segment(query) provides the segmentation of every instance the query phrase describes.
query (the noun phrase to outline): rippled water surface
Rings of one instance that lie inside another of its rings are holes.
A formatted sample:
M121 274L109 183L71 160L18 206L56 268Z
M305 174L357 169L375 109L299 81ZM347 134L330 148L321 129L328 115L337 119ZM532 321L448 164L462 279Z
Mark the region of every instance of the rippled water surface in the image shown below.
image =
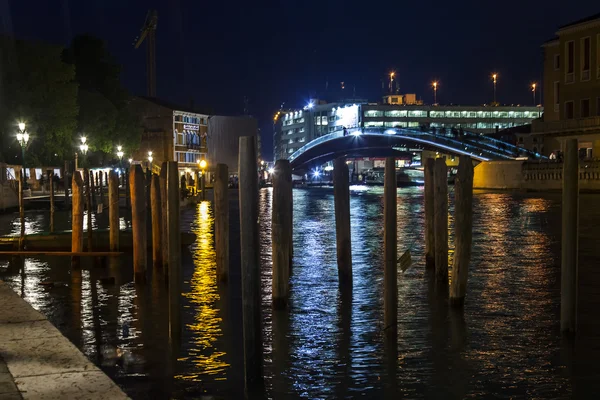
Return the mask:
M600 222L599 195L581 195L579 333L575 339L562 339L559 333L560 283L560 194L519 194L475 192L473 252L464 314L448 308L444 293L434 290L424 269L423 204L422 188L398 189L398 254L410 248L414 265L398 278L398 343L391 343L382 335L383 321L383 188L351 187L353 287L339 289L337 277L333 191L327 188L294 189L294 257L289 311L273 312L270 306L271 275L270 234L271 188L260 191L260 237L262 272L265 388L255 397L284 398L432 398L498 397L505 398L555 398L590 397L600 392L600 325L596 314L600 303L600 238L596 232ZM237 399L243 397L243 368L237 191L230 193L231 219L231 279L227 285L216 285L212 203L204 202L182 213L182 229L196 233L196 242L182 253L184 285L181 310L183 325L181 341L169 342L167 293L162 271L150 271L146 285L133 284L130 255L101 268L86 260L81 270L72 270L68 258L29 258L24 261L0 259L0 277L45 315L91 359L99 365L133 398L196 398L204 394ZM47 212L27 212L27 230L33 232L48 229ZM18 214L0 215L0 234L19 232ZM57 229L69 228L70 216L58 213ZM107 214L94 215L94 226L105 227ZM449 225L452 258L453 228L451 193ZM122 218L122 227L131 225L128 215Z

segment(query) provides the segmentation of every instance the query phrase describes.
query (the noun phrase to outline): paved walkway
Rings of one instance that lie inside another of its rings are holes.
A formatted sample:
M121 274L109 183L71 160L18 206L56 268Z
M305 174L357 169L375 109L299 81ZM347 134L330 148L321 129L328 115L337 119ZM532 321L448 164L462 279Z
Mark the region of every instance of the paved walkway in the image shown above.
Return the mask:
M127 399L127 397L115 383L91 362L40 313L35 310L4 283L0 280L0 399L48 400L53 399L85 400L108 399Z

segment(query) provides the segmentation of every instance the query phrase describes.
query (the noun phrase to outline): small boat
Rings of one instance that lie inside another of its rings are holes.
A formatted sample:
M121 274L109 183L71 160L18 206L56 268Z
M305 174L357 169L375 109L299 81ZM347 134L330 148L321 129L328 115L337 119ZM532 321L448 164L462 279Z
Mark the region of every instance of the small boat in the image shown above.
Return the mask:
M25 249L34 251L43 250L71 250L71 230L52 233L42 233L26 235L24 241L24 245ZM109 229L93 230L93 249L96 251L109 251ZM119 244L119 250L124 251L133 249L133 236L131 230L120 231ZM12 250L18 248L20 238L17 236L4 236L0 238L0 250ZM196 238L195 234L187 232L181 232L181 246L184 247L188 246L195 242ZM84 232L83 236L84 250L87 246L87 232ZM148 247L151 248L152 240L147 241ZM149 233L148 238L152 236Z

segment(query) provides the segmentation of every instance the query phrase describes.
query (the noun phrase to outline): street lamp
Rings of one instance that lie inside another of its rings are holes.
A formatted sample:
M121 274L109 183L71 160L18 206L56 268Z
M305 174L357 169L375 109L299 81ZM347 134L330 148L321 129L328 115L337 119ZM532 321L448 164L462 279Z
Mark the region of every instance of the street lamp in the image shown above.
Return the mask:
M494 102L495 103L497 103L496 98L496 92L497 78L498 74L497 73L493 73L492 76L493 84Z
M391 72L390 75L390 94L393 94L393 84L395 73L396 72Z
M150 164L151 164L153 160L153 155L152 157L153 152L152 151L148 151L148 160Z
M432 84L434 91L434 105L437 105L437 90L438 82L436 81L435 80Z
M134 159L130 158L128 160L129 164L132 164L133 160Z
M29 135L26 131L26 126L24 122L18 123L19 131L16 136L17 140L21 146L22 154L23 188L26 189L27 187L27 183L25 175L25 148L29 140Z
M90 147L86 144L87 138L84 136L83 135L80 139L81 143L79 147L80 150L84 157ZM79 169L78 168L78 154L79 153L75 152L75 170Z
M122 158L124 154L123 150L122 152L122 147L123 146L119 145L117 147L117 153L116 153L119 159L119 165L120 173L122 173Z
M532 90L534 106L536 105L536 91L537 83L533 82L531 86Z

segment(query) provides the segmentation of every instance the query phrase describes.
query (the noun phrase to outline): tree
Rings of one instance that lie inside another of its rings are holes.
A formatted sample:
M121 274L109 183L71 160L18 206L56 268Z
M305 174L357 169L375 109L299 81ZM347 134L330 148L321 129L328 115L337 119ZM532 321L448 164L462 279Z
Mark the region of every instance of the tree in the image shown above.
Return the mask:
M107 49L104 42L100 39L89 35L81 35L74 38L69 48L64 51L63 56L64 61L75 66L77 81L80 87L78 102L80 107L77 130L88 137L92 153L89 157L93 163L104 163L107 154L113 160L116 146L121 145L130 151L138 147L141 139L142 128L136 116L128 113L126 107L131 97L122 86L119 79L121 68Z
M63 48L45 43L24 41L1 35L0 40L0 131L1 137L0 160L13 164L21 164L20 147L16 140L17 126L18 122L25 122L31 138L26 151L26 165L34 165L60 166L65 158L70 158L72 151L72 138L77 122L77 86L74 67L63 63L61 59Z

